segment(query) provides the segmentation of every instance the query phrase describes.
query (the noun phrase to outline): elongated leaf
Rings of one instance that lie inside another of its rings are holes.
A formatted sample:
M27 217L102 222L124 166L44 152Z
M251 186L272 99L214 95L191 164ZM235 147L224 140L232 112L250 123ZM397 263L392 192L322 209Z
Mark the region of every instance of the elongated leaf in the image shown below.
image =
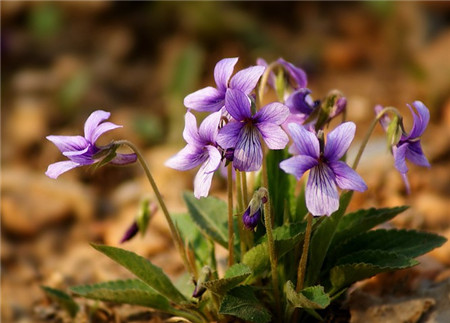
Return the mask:
M273 234L276 252L279 258L280 258L289 252L304 239L304 232L306 227L306 223L295 223L291 224L286 224L273 230ZM267 238L265 235L260 243L245 253L242 262L248 266L253 273L253 276L258 276L270 269L270 262L267 242Z
M330 298L325 292L323 286L318 285L305 288L298 293L295 290L295 288L292 282L288 281L285 286L286 296L291 303L294 307L309 309L323 309L327 307L330 303Z
M180 233L181 237L184 242L188 242L194 253L195 257L198 262L198 269L202 268L205 265L210 265L209 260L212 247L210 241L210 240L204 238L203 234L199 230L197 226L193 221L189 214L171 214L173 221L177 228Z
M227 291L233 288L242 282L251 275L251 271L249 267L243 264L235 264L226 271L223 279L219 279L206 282L203 283L203 286L215 293L220 295L224 295Z
M204 234L224 247L227 248L228 235L227 227L228 215L227 206L225 202L219 199L211 197L196 199L192 192L185 192L183 196L189 210L189 213L199 228Z
M414 266L419 263L415 260L396 253L377 250L370 250L368 251L361 251L350 255L340 259L337 266L333 267L330 272L330 278L333 288L333 292L336 292L340 289L348 286L357 281L368 278L377 274L398 269L402 269Z
M282 225L285 206L285 201L287 201L290 206L290 187L289 174L280 169L279 165L281 161L288 158L288 154L286 149L282 150L270 150L267 155L268 188L272 207L274 211L274 215L275 227Z
M380 229L377 230L366 232L356 236L346 241L343 245L339 246L333 254L333 259L337 260L346 255L364 250L380 250L397 253L404 256L413 258L424 254L433 249L442 245L446 240L445 238L435 234L424 232L420 232L413 230L388 230Z
M325 258L337 228L341 219L344 214L353 194L353 191L348 191L341 194L339 209L330 216L325 218L317 227L313 232L309 248L310 252L306 273L305 286L309 286L314 285L318 278Z
M44 291L52 300L56 302L63 308L67 311L72 318L76 316L77 312L79 311L79 307L77 303L72 299L72 297L63 291L49 287L45 286L41 286L41 287Z
M92 244L93 247L127 269L156 291L165 296L170 300L176 303L181 303L187 300L176 288L160 268L152 264L149 260L134 253L123 249L110 246Z
M336 245L343 240L348 239L356 235L369 230L380 224L381 224L391 219L408 208L407 206L400 206L400 207L376 209L372 208L365 210L361 210L345 215L340 222L338 226L337 231L333 239L333 245Z
M220 314L226 314L235 316L249 322L262 323L269 322L271 319L271 313L259 302L250 286L239 286L229 291L222 300L219 311Z
M72 291L86 298L118 303L144 306L170 313L172 308L168 299L160 294L138 279L131 279L127 280L120 280L88 285L72 286Z

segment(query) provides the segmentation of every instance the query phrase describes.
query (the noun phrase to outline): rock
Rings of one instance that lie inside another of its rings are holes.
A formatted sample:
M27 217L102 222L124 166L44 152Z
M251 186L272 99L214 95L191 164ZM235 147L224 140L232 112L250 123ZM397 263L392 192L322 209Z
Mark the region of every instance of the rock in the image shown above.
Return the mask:
M386 299L380 298L360 291L356 291L351 294L349 303L351 316L350 323L377 323L381 322L386 323L413 323L418 322L421 317L425 314L436 304L436 299L425 297L413 299L400 299L396 298Z
M73 214L79 219L83 221L93 216L93 205L92 196L87 188L83 185L76 182L61 180L56 181L47 177L43 174L38 175L31 172L15 168L6 168L2 177L1 187L2 195L1 199L2 223L2 229L18 235L29 236L34 235L41 231L45 226L54 224L63 221Z
M424 221L427 228L436 229L450 226L449 209L450 211L450 200L446 197L441 196L433 193L423 192L413 200L413 208L418 212L424 214Z

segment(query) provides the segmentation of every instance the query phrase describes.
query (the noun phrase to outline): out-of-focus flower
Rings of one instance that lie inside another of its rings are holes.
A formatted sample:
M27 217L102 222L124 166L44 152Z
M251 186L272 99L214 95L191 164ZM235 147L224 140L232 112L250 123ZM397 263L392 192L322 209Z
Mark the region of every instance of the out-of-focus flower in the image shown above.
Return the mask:
M203 111L214 112L220 110L225 104L225 95L228 89L236 89L241 91L248 95L253 91L258 81L265 69L263 66L252 66L237 72L232 78L231 76L238 58L226 58L219 61L216 65L214 71L214 77L217 88L209 86L192 93L185 97L184 104L187 108L199 111Z
M268 104L252 115L251 106L251 100L246 94L239 90L229 89L226 95L226 99L227 103L226 108L228 112L234 119L225 125L219 132L217 139L217 143L224 149L234 148L233 161L233 167L241 171L256 171L261 167L263 155L260 139L262 137L269 149L283 149L287 144L289 140L287 135L280 126L286 119L289 113L288 108L279 102L275 102Z
M330 215L339 208L339 198L336 185L342 189L346 189L360 191L364 191L368 188L362 178L352 169L345 163L339 160L345 153L349 147L354 137L356 125L351 122L347 122L340 125L327 135L327 139L322 152L319 139L315 134L296 124L289 124L288 126L298 155L292 157L280 163L280 168L300 179L307 170L310 170L305 192L307 209L315 216Z
M143 235L146 231L151 218L156 212L158 208L156 204L152 202L151 204L148 199L144 199L141 203L136 218L128 228L123 236L120 241L121 244L132 239L139 231Z
M222 158L221 154L216 144L216 139L218 132L219 123L221 118L221 112L216 112L206 117L197 130L196 118L192 113L188 111L185 116L185 128L183 133L183 137L188 144L173 157L166 161L165 165L171 168L183 171L191 169L202 164L194 180L194 194L196 198L204 197L208 196L209 191L213 175L218 168Z
M413 125L411 131L407 134L402 134L397 144L392 147L392 152L394 157L395 167L401 174L408 193L410 192L410 185L407 176L408 168L406 164L406 159L417 165L427 167L431 166L423 152L420 139L421 136L425 130L429 122L430 116L429 109L420 101L414 101L412 105L417 112L417 114L409 104L407 105L413 116ZM380 123L386 131L390 122L388 116L380 118ZM375 110L377 114L382 110L382 106L376 106Z
M113 144L101 147L96 146L97 139L104 133L111 130L122 127L110 122L103 122L110 117L110 113L102 110L97 110L92 113L85 122L84 129L84 136L56 136L52 135L45 138L54 143L64 156L68 157L69 161L62 161L49 165L45 174L51 178L56 178L63 173L80 166L91 165L102 161L106 158L112 158L106 162L113 164L118 164L122 165L135 162L137 158L135 154L120 154L115 152L117 146Z

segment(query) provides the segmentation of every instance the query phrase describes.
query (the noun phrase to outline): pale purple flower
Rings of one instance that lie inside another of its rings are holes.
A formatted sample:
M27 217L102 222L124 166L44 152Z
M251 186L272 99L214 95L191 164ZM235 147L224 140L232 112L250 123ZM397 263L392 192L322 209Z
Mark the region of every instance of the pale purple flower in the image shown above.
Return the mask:
M279 102L275 102L268 104L252 115L250 98L244 93L238 90L228 89L226 96L227 104L226 109L233 119L220 130L217 139L217 143L224 149L234 148L233 161L233 167L241 171L256 171L261 167L263 155L260 138L262 137L269 149L283 149L287 144L289 140L287 135L280 126L286 119L289 113L288 108Z
M355 135L355 124L351 122L347 122L340 125L328 134L326 142L322 151L321 150L319 140L315 134L307 130L302 126L293 123L288 125L293 142L295 146L295 150L298 154L280 163L280 168L300 179L307 170L310 170L305 192L306 204L309 212L315 216L330 215L339 208L339 197L337 188L360 191L364 191L368 188L362 178L344 162L339 160L347 151Z
M307 76L304 70L283 59L284 58L278 58L277 62L284 68L287 73L289 77L293 82L293 89L299 89L307 87ZM275 73L271 72L268 78L268 82L271 87L275 89L275 82L276 78ZM257 61L257 65L267 68L270 65L263 59L258 57Z
M417 165L427 167L431 166L422 150L420 138L429 123L430 115L428 108L420 101L414 101L412 104L417 112L417 114L409 104L407 105L413 116L413 125L411 131L407 134L402 134L400 140L396 145L392 147L392 152L394 157L395 167L401 174L405 184L408 194L410 191L410 186L406 174L408 172L408 168L406 164L406 159ZM389 118L387 116L380 118L380 122L386 131L390 121ZM377 114L382 110L382 106L376 106L375 110Z
M310 95L311 91L306 88L302 88L295 91L288 96L285 102L286 106L290 109L290 114L284 124L286 125L292 123L302 124L319 105L321 101L314 101Z
M192 109L198 111L205 111L212 112L220 110L225 104L225 95L228 89L236 89L241 91L248 95L253 91L258 81L265 69L263 66L252 66L237 72L232 78L231 76L238 58L226 58L219 61L216 65L214 71L214 77L216 85L216 88L209 86L192 93L185 97L184 104L188 109Z
M208 196L209 191L213 175L218 168L220 164L222 157L216 143L216 139L218 132L219 123L221 118L221 112L215 112L205 118L198 129L196 119L192 113L188 111L185 116L185 128L183 133L183 137L188 144L173 157L166 161L165 165L172 168L183 171L191 169L202 164L194 180L194 194L196 198L204 197Z
M115 154L113 159L109 163L122 165L135 162L137 158L135 154L123 154L115 153L116 146L112 145L101 147L96 146L97 139L104 133L122 126L109 122L103 122L110 117L110 113L102 110L97 110L92 113L85 122L84 129L84 136L46 136L48 140L54 143L64 156L68 157L69 161L62 161L49 165L45 174L51 178L56 178L63 173L77 167L94 164L103 160L103 158L109 157L107 153L111 152Z

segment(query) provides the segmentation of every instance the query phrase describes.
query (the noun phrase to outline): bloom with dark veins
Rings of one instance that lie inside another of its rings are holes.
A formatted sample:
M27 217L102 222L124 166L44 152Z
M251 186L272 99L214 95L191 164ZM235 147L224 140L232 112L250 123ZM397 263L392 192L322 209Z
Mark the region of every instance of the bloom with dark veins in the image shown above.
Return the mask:
M279 102L275 102L268 104L252 115L250 98L246 94L239 90L229 89L226 94L226 110L234 118L220 130L217 139L217 143L224 149L234 148L233 161L233 167L241 171L256 171L261 167L263 155L260 137L264 140L269 149L283 149L287 144L289 140L287 135L280 126L285 121L288 116L289 112L288 108Z
M196 198L204 197L208 196L209 191L213 175L220 165L221 159L221 153L217 147L216 140L219 124L221 117L221 112L215 112L206 117L197 130L196 118L192 113L188 111L185 116L185 128L183 133L183 137L188 144L173 157L166 161L165 165L171 168L183 171L191 169L202 164L194 180L194 194Z
M214 77L216 85L216 88L209 86L192 93L185 97L184 104L187 108L192 110L214 112L220 110L225 104L225 95L228 89L236 89L241 91L248 95L254 90L258 81L266 68L262 66L252 66L239 71L232 77L234 67L238 60L238 58L226 58L219 61L216 65L214 71Z
M402 134L402 135L398 143L392 147L392 152L394 157L395 167L401 174L408 193L410 192L410 185L406 173L408 172L408 168L406 164L406 159L419 166L430 167L430 164L423 152L420 139L428 124L429 123L430 115L428 108L420 101L414 101L412 105L417 112L417 114L409 104L407 105L413 116L413 125L411 131L407 134ZM380 120L381 124L386 131L390 122L389 118L385 115ZM377 114L384 108L378 105L374 108Z
M292 123L288 125L295 149L298 154L280 163L280 168L300 179L307 170L310 170L305 192L307 209L313 216L330 215L339 208L339 197L337 188L360 191L364 191L368 188L362 178L352 169L340 159L348 149L354 137L356 126L351 122L347 122L340 125L328 134L326 142L322 150L318 137L314 133L307 130L302 126Z
M49 165L45 174L51 178L56 178L63 173L77 167L94 164L101 161L108 156L108 152L113 148L117 148L110 145L101 147L96 146L97 139L104 133L122 126L109 122L103 122L110 117L110 113L102 110L97 110L92 113L85 122L84 129L84 136L46 136L48 140L54 143L64 156L68 157L69 161L62 161ZM122 165L135 162L137 158L135 154L119 154L114 152L114 158L107 163Z

